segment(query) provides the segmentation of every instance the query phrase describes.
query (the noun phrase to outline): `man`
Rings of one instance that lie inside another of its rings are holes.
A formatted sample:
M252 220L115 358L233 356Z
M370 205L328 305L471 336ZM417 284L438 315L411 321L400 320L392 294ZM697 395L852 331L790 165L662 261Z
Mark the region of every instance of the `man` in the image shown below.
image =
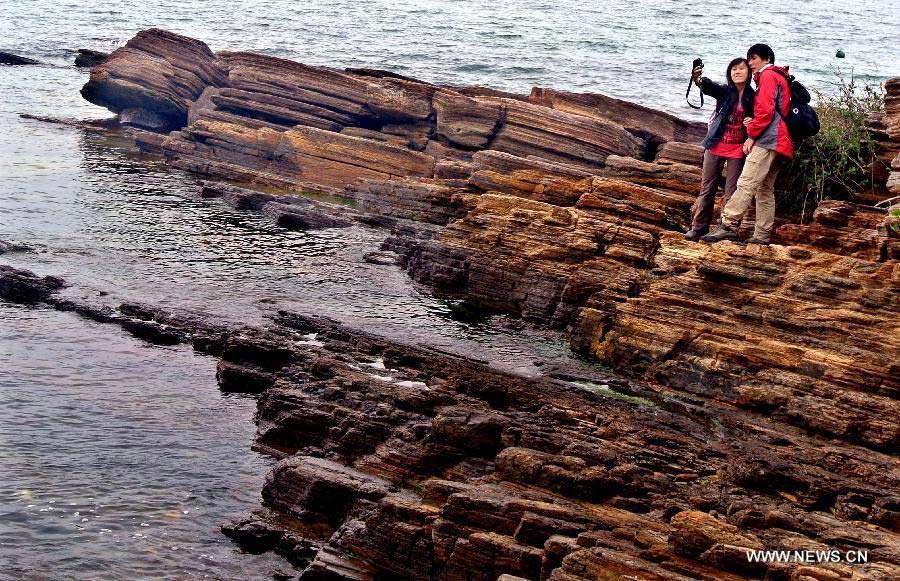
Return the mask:
M745 119L748 138L742 147L748 155L735 192L722 211L721 223L716 231L701 238L706 241L738 240L737 231L741 220L755 196L756 200L756 221L753 237L746 242L768 246L774 225L775 209L774 184L784 160L793 158L793 144L784 119L788 114L790 106L790 88L786 78L788 67L775 67L774 62L774 53L770 47L764 44L755 44L747 51L747 59L758 88L755 101L753 119Z

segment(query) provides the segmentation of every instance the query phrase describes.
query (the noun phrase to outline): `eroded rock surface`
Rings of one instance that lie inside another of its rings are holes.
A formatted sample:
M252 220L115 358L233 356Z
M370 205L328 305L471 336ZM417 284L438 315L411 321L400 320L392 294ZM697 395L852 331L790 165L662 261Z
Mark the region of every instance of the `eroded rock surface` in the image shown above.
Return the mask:
M266 212L280 222L355 221L393 228L375 261L395 262L435 290L568 330L572 346L625 376L568 377L564 369L533 380L502 373L481 362L386 340L323 320L286 313L269 329L226 330L127 305L113 314L57 300L54 305L118 324L138 336L159 343L191 342L200 350L222 356L217 373L224 390L261 393L257 448L283 459L266 482L265 512L228 530L248 546L298 552L304 577L365 579L391 575L415 578L494 579L503 574L530 579L892 579L900 575L898 477L900 344L900 242L884 210L843 202L823 202L808 224L780 224L772 246L688 243L682 238L699 185L702 126L607 97L534 89L529 97L485 89L441 87L382 71L330 69L245 53L214 53L197 40L146 30L93 70L84 95L147 129L142 110L162 117L175 132L132 131L137 143L194 172L253 184L340 194L359 202L359 211L342 211L252 190L211 191L238 207ZM867 549L868 565L749 563L745 552L761 548L775 550ZM884 114L876 122L884 158L900 140L899 81L891 80ZM50 289L35 296L54 302Z
M550 370L545 377L527 378L495 370L483 362L424 347L394 342L323 319L283 311L267 328L226 328L204 319L174 314L146 305L124 304L104 316L84 305L56 297L51 290L42 302L120 326L146 341L185 344L219 357L219 382L226 391L261 392L257 449L282 459L268 477L263 491L264 507L257 515L225 525L222 529L249 551L276 550L300 568L299 578L374 579L392 575L410 578L495 579L504 574L529 579L646 578L650 579L845 578L893 580L900 572L900 500L895 456L816 435L751 411L693 397L657 392L597 371L567 378L565 370ZM747 550L854 550L867 549L870 563L856 566L749 563ZM23 271L3 271L0 281L14 280L41 290L47 281Z

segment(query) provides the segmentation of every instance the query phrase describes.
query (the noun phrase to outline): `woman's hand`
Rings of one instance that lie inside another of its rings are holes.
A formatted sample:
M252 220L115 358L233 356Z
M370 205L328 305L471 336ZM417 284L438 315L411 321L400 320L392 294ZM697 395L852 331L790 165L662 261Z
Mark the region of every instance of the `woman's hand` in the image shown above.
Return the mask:
M698 66L693 69L692 72L693 81L698 87L702 85L701 77L703 70L703 66Z
M743 122L743 126L745 127L749 126L753 119L752 117L744 117Z
M744 155L749 155L749 154L753 147L755 142L753 138L748 138L744 143L742 148Z

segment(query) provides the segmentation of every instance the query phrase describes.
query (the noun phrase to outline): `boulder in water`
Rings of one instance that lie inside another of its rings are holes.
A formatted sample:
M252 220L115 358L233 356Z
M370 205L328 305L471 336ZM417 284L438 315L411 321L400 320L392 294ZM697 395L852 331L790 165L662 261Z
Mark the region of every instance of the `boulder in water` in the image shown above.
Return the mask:
M78 52L75 58L74 64L78 67L84 67L91 68L104 62L109 57L109 53L88 49L78 49Z
M0 65L34 65L43 64L36 60L20 56L10 53L0 51Z

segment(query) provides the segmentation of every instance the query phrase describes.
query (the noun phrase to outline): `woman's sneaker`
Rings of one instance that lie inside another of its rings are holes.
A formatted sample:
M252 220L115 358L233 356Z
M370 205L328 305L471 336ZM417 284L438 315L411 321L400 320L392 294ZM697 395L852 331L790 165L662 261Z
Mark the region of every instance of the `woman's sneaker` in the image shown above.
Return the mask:
M706 235L701 238L702 241L713 243L726 240L733 241L737 241L739 240L737 232L728 227L723 224L720 224L715 232Z
M684 235L684 239L689 241L696 242L703 236L707 234L709 230L708 226L700 228L692 228Z

